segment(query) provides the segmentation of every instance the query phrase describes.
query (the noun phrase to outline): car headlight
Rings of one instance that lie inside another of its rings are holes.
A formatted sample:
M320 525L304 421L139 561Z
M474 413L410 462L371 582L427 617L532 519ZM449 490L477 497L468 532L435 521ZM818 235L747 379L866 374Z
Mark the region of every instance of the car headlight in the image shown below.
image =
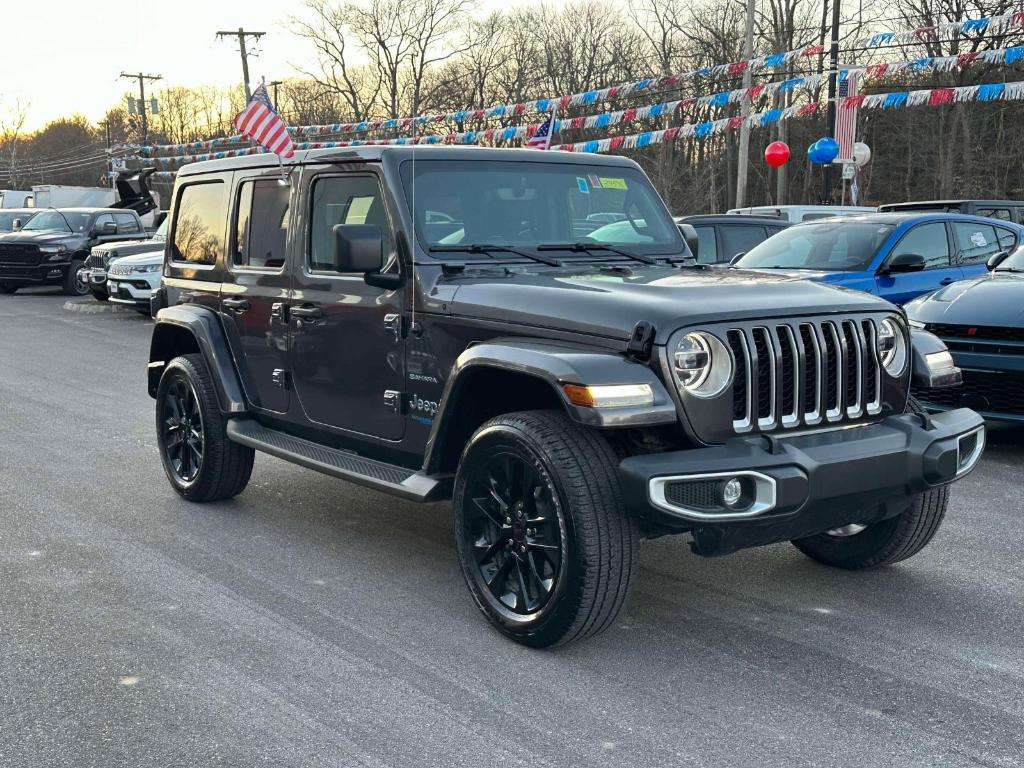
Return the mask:
M879 357L887 372L892 376L897 377L904 373L909 358L906 338L900 327L893 318L884 318L879 326L877 344Z
M60 261L64 258L63 255L67 250L66 245L56 245L52 246L40 246L39 250L43 254L49 254L47 261L52 262Z
M672 362L675 376L680 386L690 394L700 397L713 397L721 393L731 381L732 373L732 358L725 346L718 338L705 332L698 331L689 333L681 338L674 353Z
M911 327L915 329L922 330L926 330L926 324L922 322L911 319L908 319L908 322Z
M145 265L135 266L131 268L131 271L135 273L150 273L157 272L162 270L162 264L156 264L152 265Z

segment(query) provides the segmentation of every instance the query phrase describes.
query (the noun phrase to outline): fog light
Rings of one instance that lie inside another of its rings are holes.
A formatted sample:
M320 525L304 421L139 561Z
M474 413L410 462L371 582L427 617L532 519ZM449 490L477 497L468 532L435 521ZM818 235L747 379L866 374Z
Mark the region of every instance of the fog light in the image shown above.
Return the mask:
M754 500L755 494L754 483L747 478L741 477L732 477L721 484L719 494L722 505L727 508L734 511L743 510L750 506Z
M741 482L738 478L733 478L726 482L722 490L722 498L725 505L733 508L741 500L743 488Z

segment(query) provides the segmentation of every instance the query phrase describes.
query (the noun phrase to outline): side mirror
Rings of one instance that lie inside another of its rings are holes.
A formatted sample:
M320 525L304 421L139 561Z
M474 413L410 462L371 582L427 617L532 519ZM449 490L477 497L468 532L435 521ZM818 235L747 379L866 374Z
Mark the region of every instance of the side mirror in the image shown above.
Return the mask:
M334 241L334 250L333 257L335 271L342 273L366 273L379 272L383 265L383 240L380 228L375 225L338 224L333 227Z
M739 252L732 257L729 262L729 266L735 266L738 262L745 254L747 252Z
M694 258L698 258L699 254L699 238L694 227L689 224L683 223L678 225L679 229L688 248Z
M22 221L19 217L12 220L12 231L19 231L22 227Z
M1009 251L1001 251L992 255L987 262L987 267L989 271L993 270L1009 257Z
M926 261L924 257L918 254L904 253L893 257L883 269L883 273L895 274L898 273L909 273L918 272L924 270L926 266Z
M104 236L117 234L117 226L115 222L108 221L99 227L97 227L93 230L94 236Z

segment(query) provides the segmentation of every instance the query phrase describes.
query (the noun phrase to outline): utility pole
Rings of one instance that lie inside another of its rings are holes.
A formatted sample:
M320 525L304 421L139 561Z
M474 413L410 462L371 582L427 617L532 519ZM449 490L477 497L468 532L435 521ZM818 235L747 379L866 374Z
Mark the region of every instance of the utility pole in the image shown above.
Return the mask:
M735 207L740 208L746 206L746 193L749 157L750 129L747 119L750 113L751 103L746 93L751 84L751 71L749 64L743 70L742 86L745 92L741 100L741 115L743 119L740 129L740 139L737 173L736 203ZM744 56L747 63L753 56L753 37L755 6L755 0L747 0L747 11L745 37Z
M248 56L246 44L246 38L251 37L256 41L266 33L264 32L245 31L241 26L237 31L218 31L216 34L217 39L221 39L225 37L237 37L240 51L242 67L244 88L247 102L251 99L251 91L249 83Z
M141 143L144 144L148 141L148 125L146 109L145 84L146 80L156 81L162 79L162 75L146 75L141 72L135 73L126 73L122 71L119 78L137 80L139 85L139 108L141 119L141 130L142 136Z
M827 135L834 139L836 131L837 99L837 88L839 61L840 0L832 0L833 4L832 10L831 41L829 60L829 67L827 117ZM833 204L832 163L826 163L823 167L822 187L821 200L822 204Z
M279 80L274 80L268 84L272 89L272 98L274 107L276 111L280 112L280 108L278 100L278 87L284 82Z

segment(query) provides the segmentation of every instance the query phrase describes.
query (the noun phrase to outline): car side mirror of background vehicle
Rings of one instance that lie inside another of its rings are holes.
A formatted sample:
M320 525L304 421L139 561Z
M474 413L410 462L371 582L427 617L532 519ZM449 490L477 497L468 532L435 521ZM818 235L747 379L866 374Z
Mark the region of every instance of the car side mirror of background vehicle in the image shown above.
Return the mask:
M739 252L732 257L729 262L729 266L736 266L739 260L744 256L746 252Z
M699 257L699 239L695 228L689 224L683 223L678 225L679 229L688 248L692 255L695 259Z
M12 231L19 231L22 226L22 221L19 217L12 220Z
M893 257L883 269L884 274L910 273L924 270L926 266L926 260L922 255L910 253L904 253Z
M93 232L94 236L102 236L113 235L117 233L117 226L115 222L108 221L98 227L94 228Z
M1009 257L1009 251L1001 251L992 255L987 262L987 267L989 271L993 270Z

